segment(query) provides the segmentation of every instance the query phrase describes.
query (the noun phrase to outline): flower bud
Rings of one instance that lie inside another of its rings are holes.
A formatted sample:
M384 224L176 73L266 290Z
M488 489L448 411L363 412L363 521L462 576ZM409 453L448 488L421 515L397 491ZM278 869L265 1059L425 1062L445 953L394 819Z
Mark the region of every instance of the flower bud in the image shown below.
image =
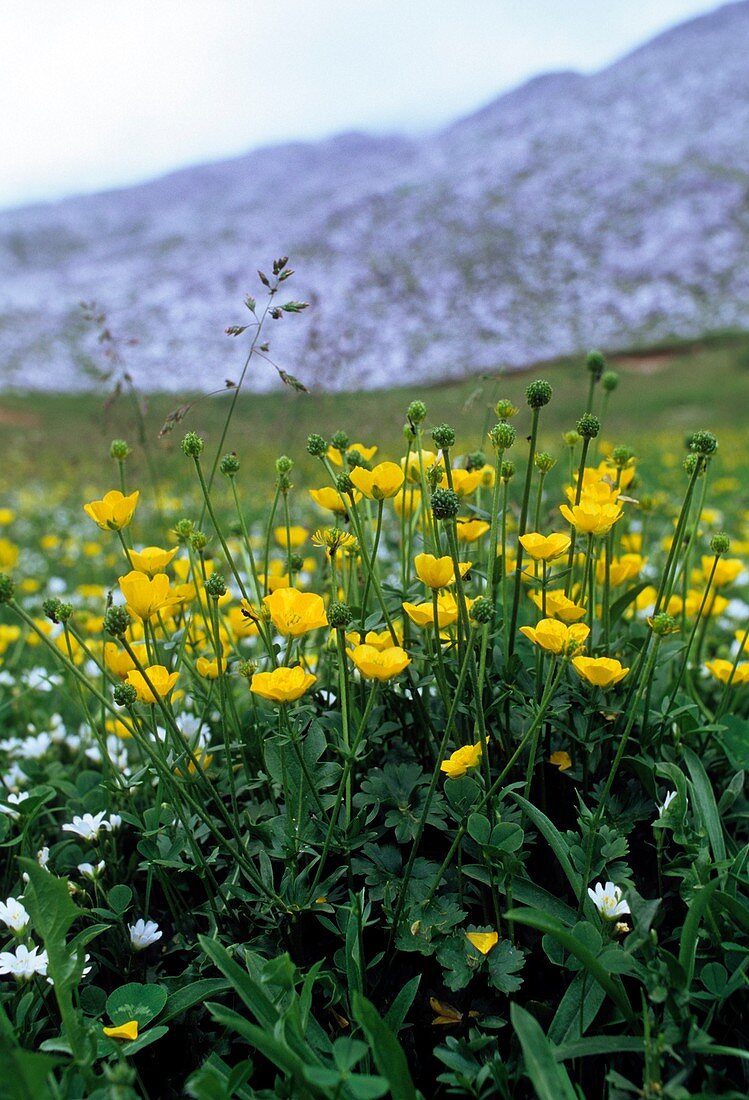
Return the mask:
M481 469L486 463L486 456L484 452L480 450L472 452L466 456L466 468L470 471L477 469Z
M529 384L526 390L526 401L529 406L534 409L540 408L548 404L551 400L553 391L551 385L546 380L537 380Z
M563 433L562 438L565 445L573 449L581 442L581 437L578 432L574 430L571 430Z
M619 382L619 376L617 372L613 370L606 370L601 377L601 383L605 391L609 393L614 391L617 387Z
M284 473L280 473L277 479L277 484L280 491L287 494L293 486L293 484L288 474Z
M137 692L134 686L129 683L123 683L117 685L114 689L113 694L113 698L116 705L124 707L129 707L133 706L137 699Z
M308 435L307 444L307 450L310 455L314 457L320 457L326 454L328 448L328 444L322 436L316 433Z
M329 605L327 613L328 621L329 625L335 629L344 629L353 620L353 613L350 607L346 603L340 602L334 602Z
M441 450L447 450L451 448L455 445L456 434L453 427L444 423L433 428L431 434L435 445Z
M510 460L502 462L500 470L500 477L505 483L509 482L514 475L516 467L514 462Z
M415 400L410 403L407 410L407 417L409 421L415 425L422 423L425 419L427 414L426 406L423 401Z
M604 356L600 351L594 350L589 352L586 358L586 368L593 376L596 382L600 380L607 364Z
M179 541L183 543L188 541L194 529L194 524L192 520L185 518L181 518L175 525L174 531Z
M634 457L634 453L631 448L625 445L619 445L612 450L610 457L615 466L620 469L624 469L631 461Z
M205 580L205 590L207 595L211 598L218 599L224 595L227 589L225 581L223 577L220 573L214 572Z
M469 615L472 620L479 624L484 625L492 621L494 613L494 606L491 600L485 596L480 596L475 599L470 608Z
M500 451L504 451L510 448L514 443L516 439L516 430L512 425L505 421L500 421L490 429L488 435L495 450Z
M281 455L276 461L276 470L279 475L288 474L292 469L294 464L292 459L285 455Z
M365 459L357 449L353 448L346 451L346 461L350 469L359 468L370 470L372 469L372 464Z
M114 459L121 462L126 460L132 452L126 441L118 439L112 441L110 448L110 456Z
M537 469L543 474L549 473L556 463L556 460L550 453L543 451L536 453L534 457L534 463Z
M290 562L291 569L297 572L301 571L304 565L304 558L301 554L295 553L291 555Z
M204 441L194 430L186 433L181 443L181 448L185 456L195 459L199 458L204 449Z
M452 489L436 488L432 494L431 499L432 512L435 519L442 520L454 519L458 512L459 508L459 499L456 493Z
M0 604L9 602L13 598L15 586L13 580L6 574L0 572Z
M254 674L257 670L257 662L248 659L240 661L234 665L234 670L243 678L249 682Z
M130 616L125 607L121 606L112 606L106 612L104 618L104 628L107 633L115 637L122 637L126 632L130 625Z
M689 447L692 452L699 455L708 456L714 454L718 447L718 441L714 434L708 431L701 430L693 433L689 441Z
M674 617L665 612L660 612L649 620L650 629L658 636L663 636L673 633L678 632L679 628L678 624Z
M730 547L730 538L724 531L716 534L712 537L710 544L712 551L717 555L729 553Z
M194 552L200 553L205 549L208 543L208 538L204 533L198 530L194 530L190 535L189 539L189 543Z
M349 475L344 473L337 476L336 479L336 490L342 495L352 494L354 486Z
M220 472L224 475L232 479L238 473L240 465L239 460L235 452L230 452L223 457L220 464Z
M495 406L495 413L499 419L506 420L515 416L519 410L509 399L505 398L499 400Z
M699 468L702 460L702 456L691 452L684 460L683 467L686 473L690 475L694 473L695 469Z
M577 422L576 427L577 433L584 439L590 439L594 438L599 434L601 425L598 417L590 413L585 413Z
M343 454L348 449L349 441L349 436L345 431L341 430L332 435L330 442L331 446Z
M63 602L58 598L54 597L44 601L42 607L45 616L55 623L65 623L70 619L73 613L73 609L72 605Z

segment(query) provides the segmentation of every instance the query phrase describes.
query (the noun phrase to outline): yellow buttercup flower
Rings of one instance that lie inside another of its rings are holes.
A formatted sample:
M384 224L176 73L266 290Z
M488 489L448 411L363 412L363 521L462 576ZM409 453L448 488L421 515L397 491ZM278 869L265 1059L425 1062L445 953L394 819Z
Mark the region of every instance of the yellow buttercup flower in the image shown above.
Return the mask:
M368 447L361 443L357 442L348 444L345 454L347 454L351 451L356 451L364 461L369 462L374 457L378 450L377 445ZM336 447L329 446L327 453L327 457L331 463L337 466L343 466L343 457L340 451Z
M565 519L581 533L590 534L596 537L601 537L607 534L623 514L622 507L614 503L607 503L601 504L591 499L582 499L580 503L571 508L566 505L560 505L560 511Z
M264 597L264 602L270 612L272 620L277 630L283 635L295 637L327 625L327 617L322 597L315 593L306 593L292 587L283 587Z
M121 650L115 642L106 642L104 648L104 662L107 669L115 676L121 679L126 679L128 672L136 667L135 662L125 650ZM134 645L132 649L140 663L145 665L147 661L147 653L145 645Z
M561 533L554 533L544 536L536 532L521 536L519 540L525 550L534 560L547 562L552 561L564 554L569 548L571 540L569 536Z
M577 605L574 600L567 597L562 589L555 589L546 591L545 612L546 617L558 619L564 623L569 624L576 622L583 618L586 613L586 608L581 605ZM543 594L539 591L533 590L529 594L536 606L543 611L544 607Z
M396 496L403 484L405 475L400 466L393 462L385 461L375 466L371 471L360 467L353 468L350 472L351 481L366 497L379 501Z
M422 553L415 556L414 562L418 578L431 589L438 589L448 587L455 583L455 575L453 561L449 555L438 558L430 554ZM472 562L459 562L459 566L461 577L465 576L472 566Z
M630 669L622 666L618 660L604 657L595 658L583 656L573 658L572 663L577 673L591 685L605 689L615 685L625 678Z
M466 933L466 937L473 946L483 955L487 955L498 942L499 936L495 930L491 932L470 932Z
M358 543L356 537L350 533L336 527L331 528L317 528L312 537L313 545L324 548L331 559L341 550L358 550Z
M310 496L315 503L324 510L329 510L335 513L344 515L347 513L349 505L348 500L341 495L336 488L325 486L319 489L312 489L308 490ZM361 498L361 494L356 492L353 495L354 502L358 502Z
M17 562L19 555L19 547L6 538L0 538L0 569L7 570L13 569Z
M15 513L9 508L0 508L0 526L6 526L13 522L15 518Z
M142 551L128 550L128 556L132 570L144 573L151 577L158 573L163 573L178 551L177 547L171 550L165 550L155 546L147 546Z
M410 663L410 658L404 649L399 646L390 646L384 649L379 649L372 645L362 644L348 651L353 663L365 678L386 681L400 674Z
M417 512L421 505L421 493L420 489L409 482L404 482L401 491L392 498L393 506L397 515L409 519Z
M461 498L469 495L482 484L483 476L481 469L470 471L463 469L453 469L451 472L453 490ZM446 471L442 477L439 485L444 488L450 487Z
M463 746L452 753L449 758L441 762L440 770L446 774L447 778L460 778L470 769L479 765L482 755L484 746L480 740L477 744ZM484 740L488 743L488 737Z
M111 490L100 500L91 501L83 506L85 512L102 530L120 530L128 525L131 521L139 499L139 490L125 497L120 490Z
M561 771L568 770L572 765L572 760L568 753L564 751L557 751L552 753L549 759L549 763L557 767Z
M135 668L127 673L126 681L134 687L139 701L148 704L155 704L157 699L153 691L160 697L165 698L173 689L178 678L177 671L170 673L166 667L161 665L153 665L145 668L145 675ZM152 686L153 692L146 681L146 677Z
M253 611L254 617L243 614L243 608L249 609L249 605L243 600L240 607L234 606L229 609L228 613L229 627L235 639L240 639L256 635L258 632L257 612Z
M15 625L5 624L0 623L0 654L5 653L9 646L20 638L21 634L21 630L19 626Z
M219 676L218 658L210 659L203 657L199 657L196 661L196 670L201 677L208 679L215 679Z
M434 605L430 601L417 604L404 602L402 606L413 623L421 628L433 625L434 621ZM455 623L458 618L458 604L453 596L446 594L438 597L437 604L437 613L438 627L442 629Z
M133 1041L138 1038L138 1024L137 1020L131 1020L123 1024L110 1027L104 1026L103 1031L104 1035L110 1038Z
M686 602L680 600L678 611L681 611L682 602L686 613L690 617L695 616L701 607L705 592L691 588L687 594ZM728 606L729 599L714 592L709 596L703 612L703 616L720 616ZM677 614L669 606L668 610L670 614Z
M400 464L409 482L420 483L421 477L421 469L418 452L409 452L408 462L405 457L400 460ZM425 472L432 466L436 464L436 456L432 451L426 450L422 450L421 454L422 456L423 468Z
M627 553L618 558L613 558L609 564L609 582L611 586L616 587L637 577L645 563L645 559L637 553ZM599 584L603 584L606 576L606 559L602 557L596 562L596 578Z
M581 498L603 504L616 501L621 492L615 488L611 470L602 474L598 469L586 468L584 472ZM576 485L566 487L565 494L571 504L575 500L577 489Z
M362 644L373 647L378 650L382 651L387 649L393 647L394 643L390 630L387 628L381 631L370 631L366 632L363 643L360 642L360 635L356 633L345 634L346 642L353 647ZM394 631L399 643L403 642L403 629L401 623L394 623Z
M284 526L274 527L274 537L277 544L285 550L290 543L292 549L296 549L304 544L308 536L308 530L301 526L290 526L287 533L287 528Z
M152 578L136 569L118 579L121 591L126 600L127 608L131 615L144 621L148 620L160 610L178 602L170 587L169 579L165 573L158 573Z
M705 663L706 667L714 678L723 684L726 684L730 678L733 667L733 662L723 659L714 659ZM737 665L732 682L733 686L749 683L749 662L742 662Z
M456 521L456 534L459 542L472 543L476 541L490 530L490 524L485 521L476 519L458 518Z
M716 587L722 587L733 583L744 570L745 566L742 560L737 558L726 558L720 557L717 562L712 584ZM707 580L712 572L714 557L703 556L701 560L703 577Z
M313 674L305 672L302 666L298 665L291 668L282 667L266 672L258 672L253 675L250 688L252 692L266 699L276 702L292 702L298 700L316 682L316 678Z
M567 655L578 650L582 647L590 632L590 628L586 625L581 623L574 623L569 626L556 619L547 618L539 621L535 629L527 626L520 627L520 631L534 643L550 653Z

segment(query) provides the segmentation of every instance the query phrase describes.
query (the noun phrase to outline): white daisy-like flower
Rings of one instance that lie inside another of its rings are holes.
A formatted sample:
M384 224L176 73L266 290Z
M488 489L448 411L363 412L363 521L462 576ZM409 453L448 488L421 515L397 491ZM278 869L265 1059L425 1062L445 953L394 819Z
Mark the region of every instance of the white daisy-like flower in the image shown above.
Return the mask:
M99 878L104 870L105 866L105 861L101 860L95 865L86 861L76 866L78 871L83 877L93 881Z
M62 831L73 833L85 840L93 841L99 838L100 831L109 829L105 811L101 811L95 815L86 812L81 816L73 816L73 822L62 824Z
M0 804L0 812L14 819L18 819L20 814L16 807L30 797L27 792L12 793L7 796L7 805Z
M624 915L630 913L630 908L627 902L622 899L622 889L609 881L604 884L596 883L594 889L588 888L588 894L601 915L607 920L615 920Z
M108 819L107 823L107 827L110 831L114 831L120 828L122 823L121 815L117 814L111 814Z
M677 792L674 790L667 793L662 804L656 803L659 818L668 808L670 804L677 796Z
M134 950L139 951L145 949L162 937L162 933L155 921L146 921L141 918L133 925L128 926L131 944Z
M31 950L26 946L20 943L13 952L8 951L0 952L0 975L12 975L18 980L30 980L37 974L46 975L48 964L47 951L40 951L35 945Z
M23 932L29 923L30 919L29 915L22 903L18 900L12 897L8 897L6 903L0 902L0 920L10 929L14 932L19 933Z

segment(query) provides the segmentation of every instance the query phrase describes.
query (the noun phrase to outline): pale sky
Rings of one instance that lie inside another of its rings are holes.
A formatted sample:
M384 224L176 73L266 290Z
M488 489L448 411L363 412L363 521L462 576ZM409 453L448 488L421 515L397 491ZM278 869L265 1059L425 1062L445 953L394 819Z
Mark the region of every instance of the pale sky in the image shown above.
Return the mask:
M137 182L189 164L241 154L254 147L294 139L313 139L348 129L417 132L435 128L477 108L527 78L551 69L572 68L587 72L597 70L667 27L719 6L706 0L217 0L0 0L0 207Z

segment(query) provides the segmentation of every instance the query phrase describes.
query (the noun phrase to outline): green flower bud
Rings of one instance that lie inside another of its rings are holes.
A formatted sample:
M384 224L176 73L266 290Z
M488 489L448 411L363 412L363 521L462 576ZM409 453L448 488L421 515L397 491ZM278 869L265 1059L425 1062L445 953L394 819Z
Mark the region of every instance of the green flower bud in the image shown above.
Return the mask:
M58 598L54 597L44 601L42 607L43 612L47 618L54 623L65 623L70 619L73 613L73 609L72 605L63 602Z
M107 633L115 637L123 637L130 625L130 616L127 610L124 606L112 606L106 612L104 618L104 628Z
M344 431L340 430L333 435L330 442L332 447L343 454L348 449L349 441L349 435Z
M543 474L548 474L555 465L556 464L556 460L550 453L543 451L536 453L534 457L534 463L537 469Z
M470 608L469 615L472 620L479 624L484 625L492 621L494 614L494 606L491 600L484 596L480 596L474 600Z
M516 430L512 425L505 421L500 421L489 430L488 435L492 444L496 451L504 451L512 447L516 439Z
M297 553L291 554L290 563L291 569L296 572L301 571L304 565L304 557Z
M435 445L441 450L447 450L451 448L455 445L456 434L453 427L444 423L433 428L431 434Z
M495 413L499 419L506 420L512 418L518 413L518 409L507 397L499 400L495 406Z
M660 612L648 621L653 633L659 636L663 636L673 633L678 632L679 628L678 624L674 617L665 612Z
M616 467L620 469L626 468L635 457L632 449L625 445L619 445L613 449L610 456L611 460Z
M240 676L248 681L250 681L257 669L257 662L247 659L238 662L234 665L234 669Z
M458 512L459 508L459 499L456 493L452 489L438 488L432 493L431 500L432 512L435 519L442 520L454 519Z
M578 432L574 430L571 430L563 433L562 438L566 446L570 447L572 449L578 445L581 441L581 437Z
M502 462L500 469L500 477L505 483L509 482L514 475L516 469L515 464L512 460L507 460Z
M353 618L353 613L350 607L346 603L340 602L334 602L329 605L328 612L328 621L330 626L335 629L343 629L350 624Z
M307 444L307 450L310 455L314 457L319 457L323 456L327 453L328 445L324 438L316 433L308 435Z
M425 420L427 413L426 406L423 401L415 400L410 403L407 410L407 418L412 424L416 425L420 424Z
M137 692L131 683L123 683L117 685L114 689L113 694L113 698L116 705L123 707L132 707L135 703L137 699Z
M203 451L205 446L204 441L196 432L192 431L186 433L181 443L181 448L185 456L195 459L199 458Z
M601 378L601 382L604 390L609 393L614 391L617 387L619 382L619 376L617 372L613 370L605 370Z
M225 594L227 590L226 584L223 576L219 572L214 572L205 580L205 589L206 593L209 597L217 600Z
M220 464L220 470L222 474L230 478L235 477L239 470L240 466L239 460L235 452L230 452L223 457Z
M132 452L126 441L118 439L112 441L110 448L110 456L117 461L125 461Z
M701 430L693 433L689 441L689 447L692 452L700 455L707 456L714 454L718 447L718 441L714 434L708 431Z
M293 484L288 474L282 472L277 479L277 484L280 491L287 494L292 488Z
M364 459L364 458L358 450L354 448L347 451L345 457L349 468L352 469L359 467L368 470L372 468L371 463Z
M606 366L606 359L600 351L594 350L589 352L586 358L586 368L593 376L595 381L599 381L601 378Z
M444 467L439 463L435 463L430 465L426 472L426 479L429 486L432 491L437 488L441 481L444 473Z
M279 475L290 473L294 464L292 459L285 455L281 455L276 461L276 470Z
M9 602L13 597L15 588L13 580L6 574L0 572L0 604Z
M175 525L174 531L179 541L183 543L187 542L192 534L194 529L194 524L192 520L185 518L178 521Z
M702 462L702 456L697 454L691 453L684 459L683 468L687 474L692 475L695 470L699 468Z
M552 397L553 391L551 386L546 380L536 380L529 385L526 390L526 401L529 406L534 409L540 408L548 404Z
M470 471L482 468L486 463L486 457L485 452L478 450L473 452L472 452L466 456L466 468Z
M598 417L590 413L586 413L577 421L576 428L578 433L583 439L587 438L590 439L594 438L599 434L601 425Z
M355 487L348 474L343 473L336 477L336 488L341 495L347 495L352 493Z
M710 544L712 551L717 555L729 553L730 547L730 538L724 531L716 534L712 537Z
M200 553L205 549L208 543L208 538L204 533L198 530L194 530L189 537L189 543L194 552Z

